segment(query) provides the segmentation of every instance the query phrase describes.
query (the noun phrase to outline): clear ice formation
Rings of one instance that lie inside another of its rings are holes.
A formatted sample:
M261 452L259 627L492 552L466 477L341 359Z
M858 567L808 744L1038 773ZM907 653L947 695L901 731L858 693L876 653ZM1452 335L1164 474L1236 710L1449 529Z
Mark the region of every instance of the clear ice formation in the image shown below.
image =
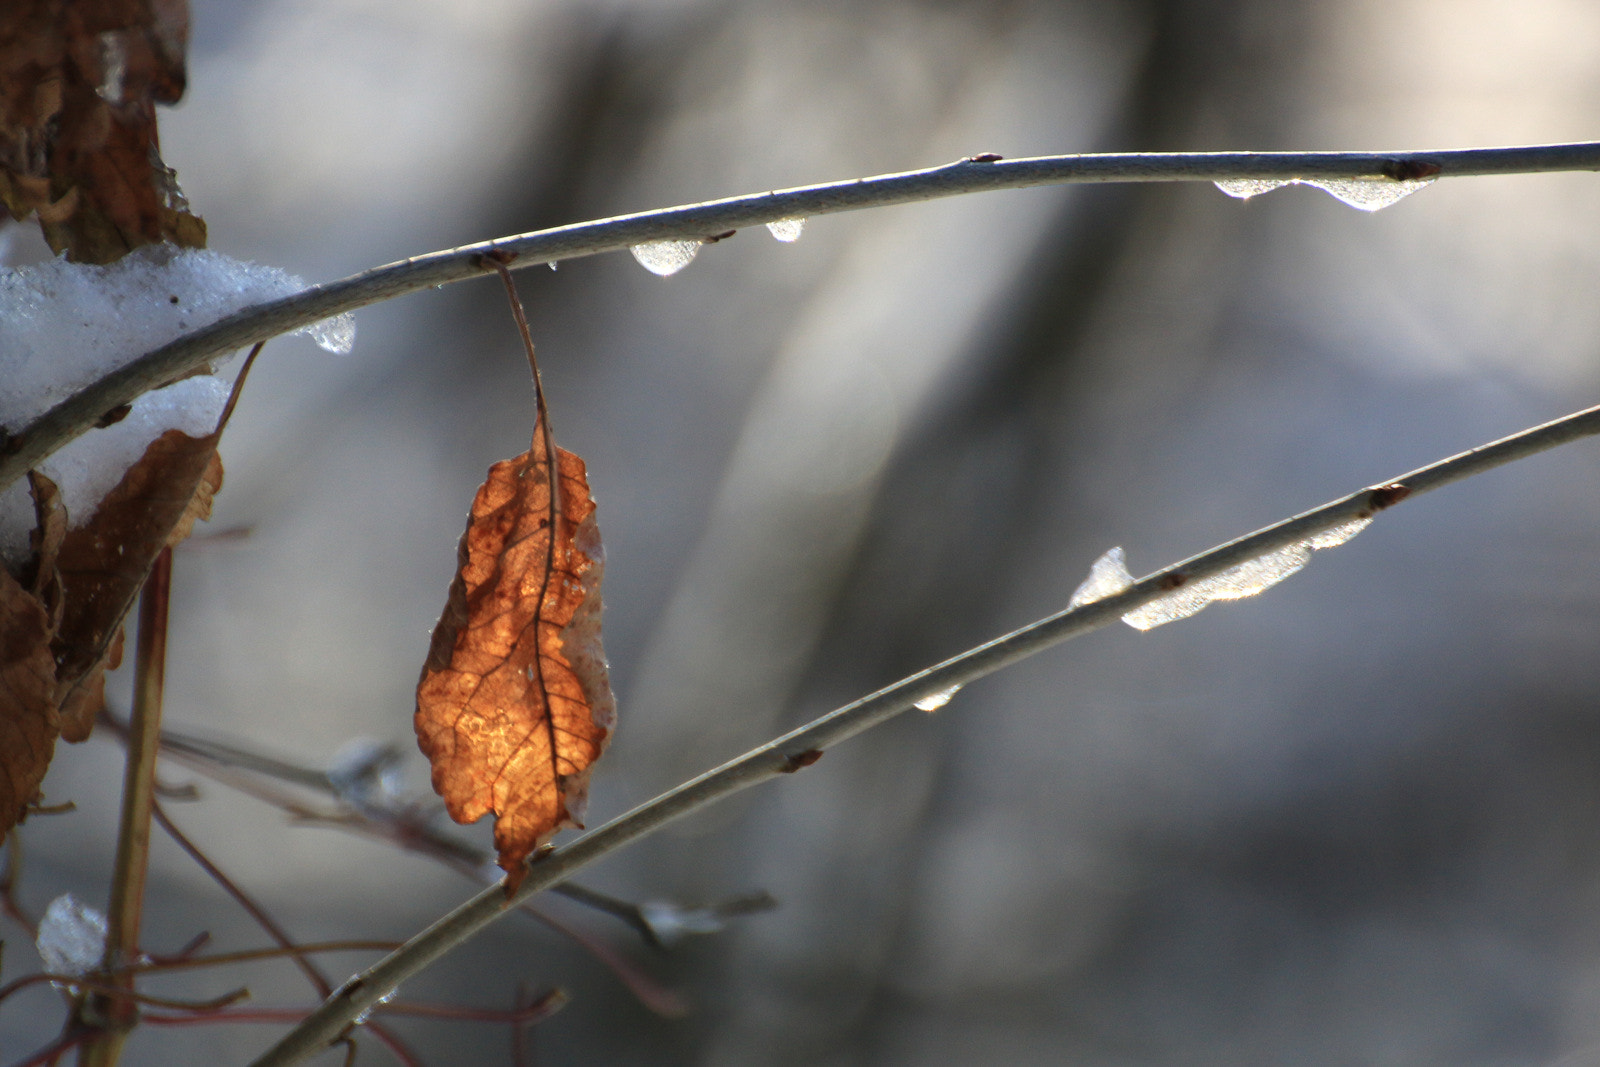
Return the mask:
M631 251L635 259L649 271L663 277L672 275L680 271L694 259L703 243L697 240L666 240L631 246Z
M1213 576L1192 582L1121 617L1125 623L1142 631L1198 613L1213 601L1242 599L1255 596L1302 569L1316 550L1334 547L1349 540L1371 523L1371 519L1357 519L1245 562ZM1088 577L1073 594L1068 608L1076 608L1124 591L1135 583L1125 564L1123 549L1119 546L1109 550L1093 563Z
M647 901L639 905L639 914L659 943L668 946L681 941L690 936L716 934L726 928L726 920L715 908L688 908L664 902Z
M962 688L959 684L915 702L914 706L920 710L931 713L936 711L948 704L952 697Z
M67 893L55 898L49 905L39 926L36 938L36 948L48 972L65 976L77 977L88 973L100 965L105 951L107 923L103 914Z
M123 103L127 66L127 49L125 31L112 30L100 33L98 39L102 72L101 82L95 89L96 94L108 103L118 107Z
M806 220L802 217L783 219L767 223L766 228L776 240L786 243L791 243L796 241L801 237Z
M1373 212L1389 206L1408 196L1432 182L1434 178L1399 180L1384 178L1321 179L1256 179L1246 178L1221 180L1214 183L1218 189L1230 196L1245 199L1291 184L1302 184L1320 189L1349 206L1365 211Z

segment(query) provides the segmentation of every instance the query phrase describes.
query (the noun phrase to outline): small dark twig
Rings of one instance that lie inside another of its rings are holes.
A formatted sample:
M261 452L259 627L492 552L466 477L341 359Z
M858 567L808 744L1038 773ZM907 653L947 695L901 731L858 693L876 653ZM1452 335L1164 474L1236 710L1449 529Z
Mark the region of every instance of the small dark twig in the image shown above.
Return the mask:
M211 936L208 931L201 931L175 953L167 954L145 953L150 965L162 967L180 966L191 963L200 949L210 941ZM150 970L149 966L143 970Z
M25 910L18 899L19 885L23 867L23 856L19 829L14 828L6 839L6 863L0 878L0 910L28 932L30 941L37 938L37 922Z
M332 983L298 947L271 915L223 872L175 826L158 803L153 803L153 815L165 832L256 922L279 947L289 954L320 995L325 998L332 993Z
M48 1045L23 1059L15 1062L11 1067L45 1067L58 1063L61 1057L81 1045L92 1036L93 1032L70 1024L67 1029L56 1039Z

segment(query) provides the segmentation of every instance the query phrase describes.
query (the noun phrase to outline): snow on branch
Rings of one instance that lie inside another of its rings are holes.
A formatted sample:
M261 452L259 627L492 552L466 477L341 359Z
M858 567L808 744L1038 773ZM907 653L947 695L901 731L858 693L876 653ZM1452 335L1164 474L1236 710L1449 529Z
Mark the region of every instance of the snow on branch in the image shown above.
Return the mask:
M69 403L148 351L244 309L304 291L306 282L276 268L238 261L214 251L151 244L104 267L56 259L20 268L0 268L0 454L8 435L23 431L53 408ZM102 409L83 434L29 463L57 484L72 527L90 520L98 503L157 436L171 428L199 438L211 433L230 392L225 381L202 373L151 392L140 391L128 398L129 408L117 412L118 403ZM35 515L23 482L4 479L0 491L0 558L13 562L26 554ZM353 341L354 319L348 315L298 326L330 351L348 351ZM231 348L203 362L232 354Z

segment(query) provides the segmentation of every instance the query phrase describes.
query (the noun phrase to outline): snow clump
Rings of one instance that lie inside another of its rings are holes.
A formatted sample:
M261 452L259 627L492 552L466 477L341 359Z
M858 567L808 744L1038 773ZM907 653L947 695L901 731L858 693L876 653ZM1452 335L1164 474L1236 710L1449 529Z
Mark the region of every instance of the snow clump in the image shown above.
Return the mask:
M67 397L151 350L246 307L287 296L307 288L304 281L280 269L238 261L213 250L149 246L106 266L76 264L56 259L18 268L0 267L0 429L15 434ZM199 438L213 431L230 389L221 379L200 375L139 397L126 417L108 428L91 430L50 457L39 467L60 489L71 527L81 526L153 440L171 428ZM35 515L24 480L0 491L0 558L13 565L25 558ZM348 352L354 340L354 319L347 314L301 329L329 351Z

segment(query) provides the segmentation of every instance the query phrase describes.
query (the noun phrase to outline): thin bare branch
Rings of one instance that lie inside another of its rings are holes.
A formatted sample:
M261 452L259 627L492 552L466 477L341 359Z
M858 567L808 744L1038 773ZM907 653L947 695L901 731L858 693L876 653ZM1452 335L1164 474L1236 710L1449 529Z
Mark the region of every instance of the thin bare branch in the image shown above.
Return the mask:
M569 843L532 860L522 885L509 902L498 885L484 890L345 985L258 1060L252 1067L289 1067L328 1046L351 1021L449 951L471 939L517 905L599 859L690 814L761 782L812 765L828 748L899 715L921 701L986 676L1066 640L1097 630L1183 586L1359 519L1367 519L1406 500L1488 470L1600 432L1600 409L1597 405L1350 494L1170 566L1136 582L1124 592L1052 615L902 680L831 713L673 789Z
M707 239L736 229L786 219L917 202L978 192L1072 183L1185 182L1246 178L1309 179L1405 179L1600 169L1600 141L1516 147L1396 152L1267 152L1084 154L1002 160L991 155L974 156L935 168L752 194L568 225L413 257L246 309L152 351L64 401L0 445L0 490L6 487L67 442L92 427L104 413L203 364L251 345L391 298L476 277L494 269L497 261L524 267L620 250L639 244L672 239Z
M280 949L286 951L320 996L326 997L332 992L332 983L288 935L272 916L230 878L185 835L177 828L158 803L152 805L153 816L168 835L198 865L245 911Z

